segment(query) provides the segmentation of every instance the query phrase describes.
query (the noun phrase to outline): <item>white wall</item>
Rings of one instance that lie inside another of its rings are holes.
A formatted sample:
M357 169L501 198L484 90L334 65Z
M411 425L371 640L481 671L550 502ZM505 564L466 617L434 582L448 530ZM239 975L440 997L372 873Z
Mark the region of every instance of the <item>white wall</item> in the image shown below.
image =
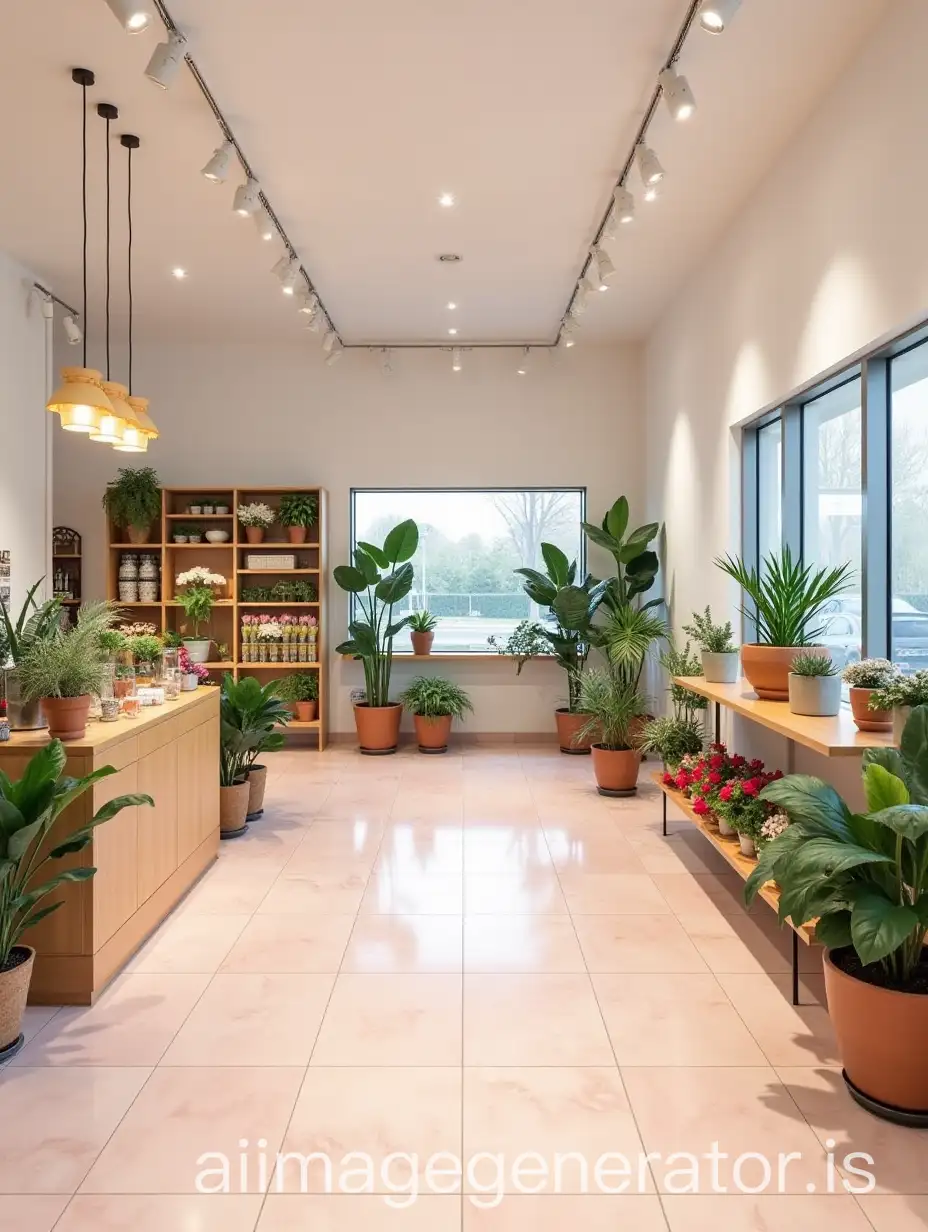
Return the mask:
M0 549L11 551L12 610L17 614L31 585L50 570L51 533L51 464L50 447L54 418L46 412L46 329L39 301L32 289L33 275L0 252Z
M467 353L463 372L452 374L448 352L398 352L392 377L383 375L376 356L351 352L331 369L322 364L314 341L304 347L190 345L136 349L134 387L152 399L150 410L163 435L146 456L166 486L319 484L329 490L331 564L346 561L349 542L349 489L353 486L587 486L589 514L597 519L616 496L626 491L638 513L644 506L644 436L638 350L631 348L578 347L549 357L539 353L529 377L516 376L513 352ZM518 681L511 660L440 664L441 671L465 684L476 706L468 731L550 732L553 711L566 692L562 673L551 664L531 663ZM101 493L119 465L132 464L131 457L61 432L56 433L56 517L85 534L84 595L103 594L105 586ZM353 729L348 690L364 683L359 664L332 660L335 693L329 719L335 731ZM346 635L347 607L344 594L330 591L329 649ZM394 669L397 689L417 664Z
M928 40L928 7L923 0L899 0L801 133L770 172L747 207L659 323L647 344L648 498L651 514L666 519L669 585L677 627L693 609L711 602L720 612L734 597L724 577L708 563L717 553L740 547L739 424L856 352L928 315L928 265L925 246L925 201L928 194L928 165L921 155L928 104L928 79L923 70L923 50Z

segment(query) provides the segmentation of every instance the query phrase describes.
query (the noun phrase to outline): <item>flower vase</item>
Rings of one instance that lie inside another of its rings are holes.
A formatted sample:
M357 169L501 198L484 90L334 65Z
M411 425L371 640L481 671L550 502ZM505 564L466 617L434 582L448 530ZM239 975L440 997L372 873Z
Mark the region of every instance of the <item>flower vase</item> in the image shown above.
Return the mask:
M280 648L278 643L271 642L268 647L269 653L269 661L275 664L278 660L279 652Z
M268 647L266 643L259 643L259 660L257 661L264 663L268 661Z
M309 638L308 647L308 662L315 662L318 660L317 649L317 640L315 636Z
M307 657L308 651L307 644L301 640L298 647L298 662L305 663L308 661Z

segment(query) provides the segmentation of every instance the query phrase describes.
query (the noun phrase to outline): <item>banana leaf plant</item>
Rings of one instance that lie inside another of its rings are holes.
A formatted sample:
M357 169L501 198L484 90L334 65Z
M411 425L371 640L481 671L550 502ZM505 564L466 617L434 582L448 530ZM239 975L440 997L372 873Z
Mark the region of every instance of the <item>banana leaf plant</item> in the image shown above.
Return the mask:
M362 617L353 619L349 625L350 638L336 647L336 653L352 655L362 659L368 706L380 708L389 704L394 638L411 621L412 613L394 621L394 607L410 593L415 573L410 562L418 549L419 533L416 521L407 518L388 533L382 547L360 540L354 551L354 565L339 565L334 570L334 578L339 587L357 598Z
M117 797L104 804L87 824L73 831L56 844L49 847L48 838L62 812L101 779L116 773L115 767L105 766L78 780L63 774L67 756L60 740L54 740L31 758L21 778L14 781L0 770L0 972L6 967L11 952L25 932L61 906L62 900L42 906L42 901L64 883L87 881L95 875L95 867L69 868L43 881L46 866L85 849L91 843L94 829L130 806L153 806L153 798L146 794L130 794Z
M35 595L44 580L43 576L30 588L15 624L12 621L5 603L0 599L0 616L2 620L0 627L0 669L11 660L14 666L18 664L25 653L33 643L48 637L59 628L62 605L58 599L49 600L40 605L35 602Z
M630 604L642 608L654 608L662 605L663 599L658 597L642 604L639 598L653 587L659 568L659 557L649 546L661 531L659 523L648 523L628 532L630 511L627 497L621 496L606 513L601 526L584 521L583 528L590 542L607 550L614 557L617 572L609 581L603 600L609 609L616 610Z
M556 621L555 628L539 621L534 627L543 652L551 653L568 675L568 708L570 713L578 713L583 673L591 647L593 620L609 582L596 582L590 574L577 583L577 561L570 562L562 550L552 543L541 543L541 550L546 572L527 567L514 570L523 577L525 594L541 608L550 610ZM527 659L520 657L516 664L518 674Z

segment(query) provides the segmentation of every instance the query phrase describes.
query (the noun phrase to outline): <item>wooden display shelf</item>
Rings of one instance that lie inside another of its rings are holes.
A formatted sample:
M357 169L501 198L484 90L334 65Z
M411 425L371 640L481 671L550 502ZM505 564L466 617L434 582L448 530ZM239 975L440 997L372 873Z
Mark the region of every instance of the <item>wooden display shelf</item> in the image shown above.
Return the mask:
M111 542L108 545L110 549L125 551L144 552L153 552L161 550L165 545L161 543L134 544L127 542Z
M168 550L198 550L198 551L222 549L232 549L236 546L232 541L228 541L220 543L214 543L206 541L194 543L176 543L172 542L165 545Z
M59 601L62 605L69 606L80 606L83 601L80 599L76 599L72 598L70 599L62 599Z
M291 720L286 724L278 725L288 730L299 730L303 729L310 730L317 730L320 726L320 721L318 719L310 721Z
M236 665L238 669L246 669L246 674L251 670L289 670L296 673L312 668L318 669L320 665L320 660L308 662L297 663L289 662L241 662Z
M265 547L282 548L288 548L294 551L316 549L320 547L319 542L310 542L294 543L288 540L271 540L265 539L258 543L250 543L245 540L239 539L236 545L245 550L257 551Z
M513 654L477 651L468 653L434 652L422 655L410 653L394 652L393 659L400 662L417 661L455 661L460 662L475 661L479 662L494 660L509 662L520 657ZM360 656L348 654L344 654L340 657L346 661L360 661ZM550 654L540 654L532 657L536 659L554 661L554 656Z
M232 512L225 514L212 514L168 513L164 515L167 520L190 520L194 521L207 520L234 520L236 515Z
M52 558L54 560L81 560L82 556L81 553L53 553Z
M238 600L238 607L282 608L299 607L315 607L319 606L319 600L307 601L246 601Z
M295 575L318 575L320 571L318 568L302 568L298 569L237 569L237 575L260 575L264 576L269 575L287 577Z
M894 746L892 733L859 732L848 710L842 707L842 712L836 717L810 717L792 713L787 702L766 701L759 699L745 678L733 684L712 684L701 677L674 677L675 683L784 737L795 744L801 745L827 757L860 756L866 748Z

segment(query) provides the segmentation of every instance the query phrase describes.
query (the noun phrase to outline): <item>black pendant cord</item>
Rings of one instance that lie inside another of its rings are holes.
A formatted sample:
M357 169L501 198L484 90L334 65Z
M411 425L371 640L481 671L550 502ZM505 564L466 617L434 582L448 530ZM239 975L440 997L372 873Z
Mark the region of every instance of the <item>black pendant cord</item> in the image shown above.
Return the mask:
M106 249L105 272L105 331L106 381L111 380L110 329L111 261L111 175L110 130L111 121L118 119L118 109L113 104L101 103L97 105L97 114L105 120L106 145L105 162L105 239Z
M127 211L128 233L127 256L128 282L128 388L131 396L132 390L133 327L132 257L132 243L133 239L132 222L132 146L127 148Z
M87 186L87 85L85 81L82 85L82 223L83 227L82 238L82 306L83 320L83 367L87 368L87 350L88 340L87 315L88 293L87 270L88 232Z

